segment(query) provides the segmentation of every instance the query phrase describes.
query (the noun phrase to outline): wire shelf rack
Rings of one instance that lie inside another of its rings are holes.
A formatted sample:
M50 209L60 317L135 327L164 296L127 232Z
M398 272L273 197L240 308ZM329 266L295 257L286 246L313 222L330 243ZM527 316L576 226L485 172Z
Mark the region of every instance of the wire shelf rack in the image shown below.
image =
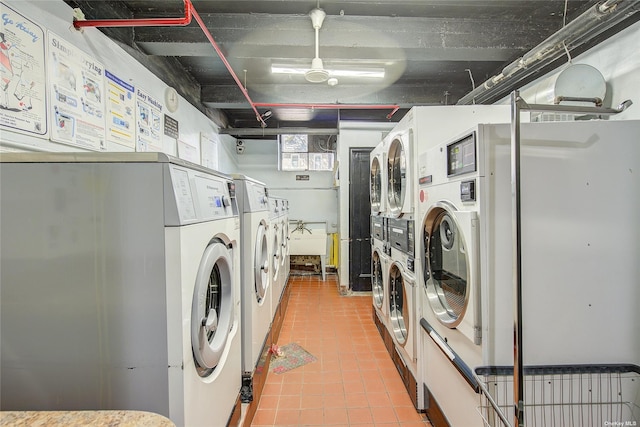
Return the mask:
M605 426L618 427L640 427L640 367L633 365L554 365L552 366L527 366L523 367L524 381L524 391L522 425L534 427L601 427ZM475 375L480 384L481 392L479 411L487 427L511 427L515 420L514 407L514 398L513 367L488 366L476 368Z

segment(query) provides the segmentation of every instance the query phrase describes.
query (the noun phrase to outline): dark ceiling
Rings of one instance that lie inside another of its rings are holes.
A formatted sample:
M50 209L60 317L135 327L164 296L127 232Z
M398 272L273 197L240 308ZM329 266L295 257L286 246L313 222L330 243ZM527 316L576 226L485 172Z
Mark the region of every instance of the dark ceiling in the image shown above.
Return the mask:
M399 120L407 109L414 105L452 104L533 48L599 2L594 0L382 0L375 1L241 0L226 1L192 0L193 7L203 21L254 103L278 104L283 103L304 104L303 108L257 107L260 114L271 111L273 116L266 120L267 128L300 127L336 128L337 120ZM231 133L233 129L260 129L261 125L247 100L195 20L189 26L106 28L101 29L163 80ZM315 35L309 12L319 6L327 13L319 34L319 56L323 59L325 68L376 67L385 69L384 79L339 77L336 85L307 82L303 75L274 75L270 71L271 64L285 64L309 67L315 53ZM65 0L70 6L81 9L87 19L180 17L185 14L182 0L139 0L85 1ZM398 105L401 109L389 119L390 108L359 109L364 106ZM329 109L327 104L348 104L359 108ZM494 101L508 92L508 88L493 97Z

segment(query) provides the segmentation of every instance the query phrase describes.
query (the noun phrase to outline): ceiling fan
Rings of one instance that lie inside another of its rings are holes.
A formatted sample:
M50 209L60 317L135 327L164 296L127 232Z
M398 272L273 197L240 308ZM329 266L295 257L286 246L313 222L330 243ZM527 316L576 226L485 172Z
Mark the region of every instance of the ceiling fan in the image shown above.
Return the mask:
M324 68L323 62L319 55L319 31L327 14L321 8L315 8L309 13L315 33L315 56L312 61L310 68L305 68L289 65L273 64L270 71L275 74L302 74L308 82L315 83L320 83L327 82L332 86L338 84L337 77L361 77L384 78L385 74L384 68L362 68L340 69L328 69Z

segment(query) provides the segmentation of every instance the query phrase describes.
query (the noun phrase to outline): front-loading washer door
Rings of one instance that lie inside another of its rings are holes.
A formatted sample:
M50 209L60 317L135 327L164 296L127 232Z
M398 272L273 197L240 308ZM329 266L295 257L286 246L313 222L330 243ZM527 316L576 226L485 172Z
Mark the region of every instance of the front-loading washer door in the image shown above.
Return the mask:
M271 246L272 247L271 251L272 255L271 260L271 265L272 277L274 284L277 280L279 271L281 251L280 236L280 229L279 224L275 223L272 225L273 229L273 238Z
M450 328L456 328L463 319L468 307L472 283L470 268L472 260L469 259L470 251L468 250L473 242L473 236L465 237L457 217L455 209L447 203L436 203L427 213L423 226L423 247L425 251L423 255L424 275L426 292L431 308L439 321L444 325Z
M383 307L384 293L383 276L381 259L378 250L374 250L372 254L372 287L373 299L375 306L379 309Z
M400 345L404 345L407 341L409 330L409 309L407 301L407 291L406 287L411 285L406 283L400 267L397 263L393 263L389 271L389 313L394 337Z
M371 207L373 212L380 212L381 208L382 186L382 167L377 156L372 159L370 174L370 199Z
M205 250L197 273L193 296L191 319L191 335L192 349L198 374L203 377L210 375L218 364L227 345L228 337L234 323L234 306L232 260L231 250L221 240L213 239Z
M398 136L392 142L389 149L387 162L388 180L388 189L387 193L389 208L394 216L398 216L402 211L404 202L407 183L406 184L407 174L407 163L406 154L401 140Z
M266 295L269 284L269 260L268 253L267 230L265 223L260 223L256 233L256 245L254 249L254 287L257 303L262 303Z

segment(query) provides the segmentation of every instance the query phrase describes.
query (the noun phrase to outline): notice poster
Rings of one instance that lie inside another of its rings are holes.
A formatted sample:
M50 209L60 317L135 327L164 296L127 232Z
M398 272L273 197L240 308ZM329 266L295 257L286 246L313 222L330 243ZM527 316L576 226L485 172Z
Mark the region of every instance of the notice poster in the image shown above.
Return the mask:
M137 134L136 141L136 151L143 152L149 151L154 152L163 152L162 137L162 104L157 100L139 88L136 91L136 117L137 125L136 130Z
M198 164L199 158L198 148L190 142L182 140L178 140L178 156L182 159L193 163Z
M107 140L135 150L135 90L134 86L122 80L107 70L105 70L106 83L107 87Z
M106 150L105 133L104 102L104 68L101 64L52 32L49 32L49 65L48 69L50 90L52 124L51 129L51 141L58 142L92 150Z
M44 136L48 133L46 102L45 41L45 35L43 29L4 4L0 3L0 127L14 131L39 136Z
M201 165L214 170L218 170L219 165L218 154L218 135L214 134L208 135L202 132L200 133L201 157Z

